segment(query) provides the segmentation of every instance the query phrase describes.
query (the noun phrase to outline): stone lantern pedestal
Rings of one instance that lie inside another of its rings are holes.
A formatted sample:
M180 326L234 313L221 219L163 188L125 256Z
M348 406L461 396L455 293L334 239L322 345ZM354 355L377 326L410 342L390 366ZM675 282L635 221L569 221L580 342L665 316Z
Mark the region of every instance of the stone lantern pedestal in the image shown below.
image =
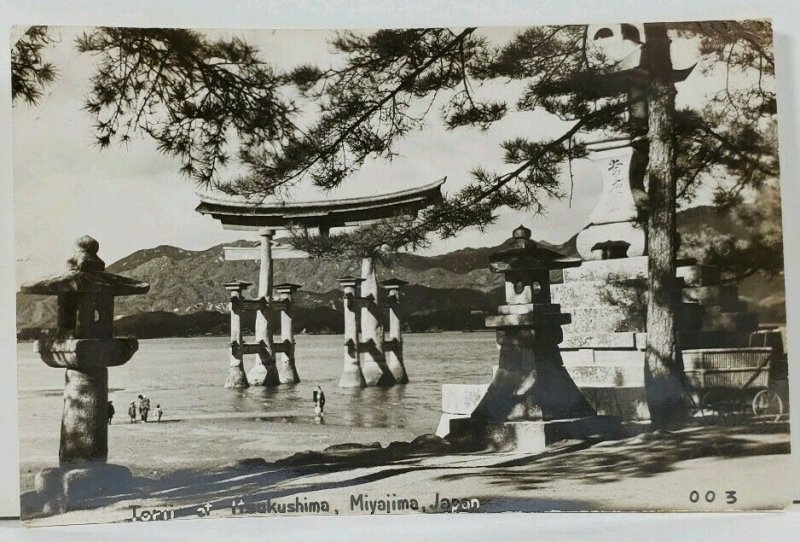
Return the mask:
M443 418L438 434L453 440L491 450L510 450L532 453L543 451L550 443L566 438L578 438L619 432L619 418L600 416L583 396L564 367L558 346L562 339L561 326L570 322L570 315L561 312L560 306L551 302L549 270L580 266L580 260L569 258L539 246L530 239L530 230L520 226L513 235L490 259L491 270L505 274L506 304L499 307L497 315L487 317L486 325L497 330L497 342L500 348L499 361L492 381L482 394L469 394L477 403L467 416Z
M65 369L64 402L60 436L59 467L43 470L35 479L36 492L33 507L44 513L54 513L76 507L83 501L109 494L118 494L130 489L131 473L126 467L106 464L108 453L108 368L125 364L139 348L136 338L116 338L112 336L114 296L147 293L149 284L106 272L104 262L97 256L98 244L92 237L85 236L78 240L76 255L68 261L69 271L62 275L22 286L22 293L58 296L58 328L54 336L44 336L33 347L47 366Z

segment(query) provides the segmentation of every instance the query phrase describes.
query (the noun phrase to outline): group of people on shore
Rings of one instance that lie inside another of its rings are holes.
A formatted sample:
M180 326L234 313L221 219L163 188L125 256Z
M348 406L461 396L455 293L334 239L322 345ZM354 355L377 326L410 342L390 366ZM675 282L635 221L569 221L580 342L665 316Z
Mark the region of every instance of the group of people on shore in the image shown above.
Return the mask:
M128 409L128 415L131 423L136 423L137 421L148 422L151 408L150 399L145 395L141 394L137 397L139 401L138 406L135 400L130 402ZM112 401L108 401L108 424L110 425L115 414L115 409ZM163 411L159 403L157 404L154 411L155 419L157 423L161 421L163 415Z

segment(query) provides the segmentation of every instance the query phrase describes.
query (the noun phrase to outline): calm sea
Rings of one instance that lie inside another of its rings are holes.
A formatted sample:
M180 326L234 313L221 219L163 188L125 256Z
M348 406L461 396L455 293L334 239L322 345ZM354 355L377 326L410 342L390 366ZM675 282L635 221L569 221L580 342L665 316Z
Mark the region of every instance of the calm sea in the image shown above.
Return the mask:
M301 335L297 337L296 362L301 381L298 385L271 388L255 387L240 391L223 388L228 366L227 337L177 338L141 340L139 350L126 365L109 369L110 398L114 401L119 421L125 420L127 406L140 392L149 396L153 406L160 403L167 418L184 420L257 416L285 416L285 422L308 420L313 411L311 400L313 387L320 385L326 393L326 423L340 426L400 428L419 434L434 432L440 416L441 384L446 383L487 383L497 358L494 334L482 332L471 333L452 332L428 334L408 334L404 336L405 363L411 382L405 385L388 388L340 389L337 384L342 365L342 337L338 335ZM31 343L20 343L18 347L19 419L21 433L53 432L61 418L64 371L45 366L33 351ZM247 356L246 369L251 367L256 356Z

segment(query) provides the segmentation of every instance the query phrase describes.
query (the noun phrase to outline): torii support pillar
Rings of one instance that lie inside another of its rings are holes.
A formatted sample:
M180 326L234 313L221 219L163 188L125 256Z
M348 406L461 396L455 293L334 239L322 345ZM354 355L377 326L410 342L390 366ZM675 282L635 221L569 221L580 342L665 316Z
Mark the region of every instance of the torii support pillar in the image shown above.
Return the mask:
M394 377L395 381L399 384L404 384L408 382L408 376L404 365L403 350L402 327L402 320L400 294L400 288L408 282L394 278L381 282L382 286L387 290L387 295L386 304L388 305L389 317L389 326L388 337L384 342L384 354L387 367Z
M241 389L249 387L248 379L244 370L242 345L243 341L243 337L240 312L239 308L243 292L253 283L241 281L235 281L224 284L230 295L230 301L228 307L230 314L230 343L229 366L228 374L224 386L226 388Z
M301 381L296 369L295 356L295 343L293 331L292 311L293 307L293 293L302 287L288 282L274 286L276 297L275 307L280 315L281 342L279 348L276 347L276 363L279 380L281 384L293 384Z
M364 280L360 278L347 276L339 279L340 286L343 292L344 332L344 361L339 386L345 388L356 388L367 387L361 371L358 348L359 342L358 309L357 303L359 290L359 286Z

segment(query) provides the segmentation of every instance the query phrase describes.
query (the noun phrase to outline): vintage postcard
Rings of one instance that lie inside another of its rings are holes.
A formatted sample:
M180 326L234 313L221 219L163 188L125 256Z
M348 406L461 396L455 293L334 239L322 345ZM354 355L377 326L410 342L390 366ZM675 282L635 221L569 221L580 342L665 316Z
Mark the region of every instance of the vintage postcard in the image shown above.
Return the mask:
M790 503L788 363L773 39L769 20L674 22L630 22L552 26L332 30L328 31L17 26L11 46L12 68L21 516L29 525L159 521L186 518L568 511L733 511L782 509Z

